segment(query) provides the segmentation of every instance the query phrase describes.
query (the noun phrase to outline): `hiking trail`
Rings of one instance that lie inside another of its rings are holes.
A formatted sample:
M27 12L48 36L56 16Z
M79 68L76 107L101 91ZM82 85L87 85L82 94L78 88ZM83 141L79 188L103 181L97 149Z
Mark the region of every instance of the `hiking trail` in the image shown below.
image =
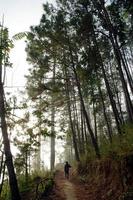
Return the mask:
M77 200L76 196L75 195L74 187L72 183L70 181L66 180L64 184L64 188L63 188L66 198L66 200Z
M76 196L75 189L75 188L74 184L65 178L64 175L63 171L57 171L55 177L55 185L53 190L53 194L50 197L50 199L59 200L78 200Z

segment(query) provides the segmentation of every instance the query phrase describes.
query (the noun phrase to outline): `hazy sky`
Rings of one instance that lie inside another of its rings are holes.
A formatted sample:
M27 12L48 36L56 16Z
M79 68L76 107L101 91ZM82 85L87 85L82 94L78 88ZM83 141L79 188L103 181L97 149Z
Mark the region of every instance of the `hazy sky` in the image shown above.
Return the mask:
M42 4L46 2L46 0L0 0L0 20L1 22L4 15L4 26L6 26L9 30L10 39L14 34L21 32L26 31L28 31L30 26L39 24L39 22L43 12ZM27 62L26 61L26 54L24 50L25 49L25 45L24 41L19 41L15 42L15 47L11 52L10 57L13 64L13 69L9 70L8 70L6 78L6 85L11 86L23 86L25 83L24 73L25 75L29 66ZM48 0L49 3L53 3L55 1L53 0Z
M42 4L46 2L46 0L0 0L0 17L2 18L3 13L4 15L4 24L9 27L11 34L13 34L17 32L28 30L30 25L36 24L39 22L42 12ZM49 3L54 2L54 0L48 0Z
M0 0L0 20L1 22L4 14L4 26L6 26L9 30L9 32L10 38L17 33L25 31L29 31L30 26L39 24L39 22L43 12L42 4L46 2L45 0ZM10 59L13 64L13 68L7 70L6 80L6 84L4 85L11 86L11 88L6 88L6 91L10 91L12 93L18 94L16 86L24 86L25 84L25 80L24 76L28 71L29 65L26 61L25 44L24 40L20 40L22 41L16 41L15 44L15 48L11 51L10 58ZM49 153L47 153L51 150L49 149L49 145L47 145L47 152L45 152L45 163L48 167L49 165ZM48 0L49 4L55 2L55 0ZM22 87L18 88L21 89L25 89ZM58 147L59 149L59 145L58 143Z

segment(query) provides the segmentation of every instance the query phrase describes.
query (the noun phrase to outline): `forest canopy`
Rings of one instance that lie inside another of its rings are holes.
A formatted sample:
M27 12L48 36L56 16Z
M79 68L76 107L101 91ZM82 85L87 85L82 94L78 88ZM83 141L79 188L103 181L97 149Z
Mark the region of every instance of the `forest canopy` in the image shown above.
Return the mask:
M27 60L32 64L29 75L27 77L27 90L30 97L34 102L40 95L41 99L40 103L49 110L52 105L53 118L55 119L57 114L64 117L59 121L60 125L65 123L68 143L73 145L76 159L78 162L84 153L88 155L89 151L94 151L97 157L101 158L102 150L102 144L111 144L116 140L122 137L127 137L131 128L133 120L133 107L132 98L133 90L132 67L132 23L133 18L132 11L133 7L130 1L125 1L115 0L106 2L103 0L77 0L73 1L69 0L62 1L58 0L56 6L48 3L43 5L44 14L43 14L39 25L31 27L31 31L28 37L26 50L27 52ZM43 118L45 111L41 110ZM48 99L48 104L46 105L46 99Z

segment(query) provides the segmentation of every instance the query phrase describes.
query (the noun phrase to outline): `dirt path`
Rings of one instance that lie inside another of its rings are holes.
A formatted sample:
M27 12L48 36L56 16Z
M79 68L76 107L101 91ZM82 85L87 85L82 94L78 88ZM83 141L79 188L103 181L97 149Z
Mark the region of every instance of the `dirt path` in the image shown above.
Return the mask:
M78 177L71 176L71 178L70 180L66 180L64 177L64 173L61 171L57 171L55 177L55 184L52 193L48 198L48 199L45 198L45 200L115 200L118 199L121 193L118 190L119 186L119 182L118 181L118 185L117 189L116 187L112 181L112 179L105 182L102 178L102 180L98 182L93 180L88 181L88 183L84 183L80 181L76 178Z
M53 200L77 200L75 192L75 188L74 184L64 178L64 175L62 171L58 171L57 173L56 171L55 180L55 184L53 192L53 194L51 194L50 199Z
M66 180L64 184L64 188L63 188L66 198L66 200L77 200L76 196L75 195L75 189L73 184L67 180Z

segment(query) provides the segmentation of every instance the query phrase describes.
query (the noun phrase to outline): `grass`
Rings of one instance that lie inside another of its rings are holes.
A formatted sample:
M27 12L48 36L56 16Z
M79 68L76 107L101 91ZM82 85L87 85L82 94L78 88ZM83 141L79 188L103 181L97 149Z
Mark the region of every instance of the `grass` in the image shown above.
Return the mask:
M44 179L48 178L48 181L44 182L42 186L41 183L38 188L38 193L48 193L51 189L53 185L53 175L47 170L40 170L36 171L32 171L32 172L28 177L28 179L27 180L23 174L19 175L17 179L18 179L19 190L22 197L22 199L27 199L29 200L35 198L36 194L36 190L37 184L42 180L46 180ZM3 186L2 194L1 195L0 200L11 200L10 190L8 180L6 180Z

